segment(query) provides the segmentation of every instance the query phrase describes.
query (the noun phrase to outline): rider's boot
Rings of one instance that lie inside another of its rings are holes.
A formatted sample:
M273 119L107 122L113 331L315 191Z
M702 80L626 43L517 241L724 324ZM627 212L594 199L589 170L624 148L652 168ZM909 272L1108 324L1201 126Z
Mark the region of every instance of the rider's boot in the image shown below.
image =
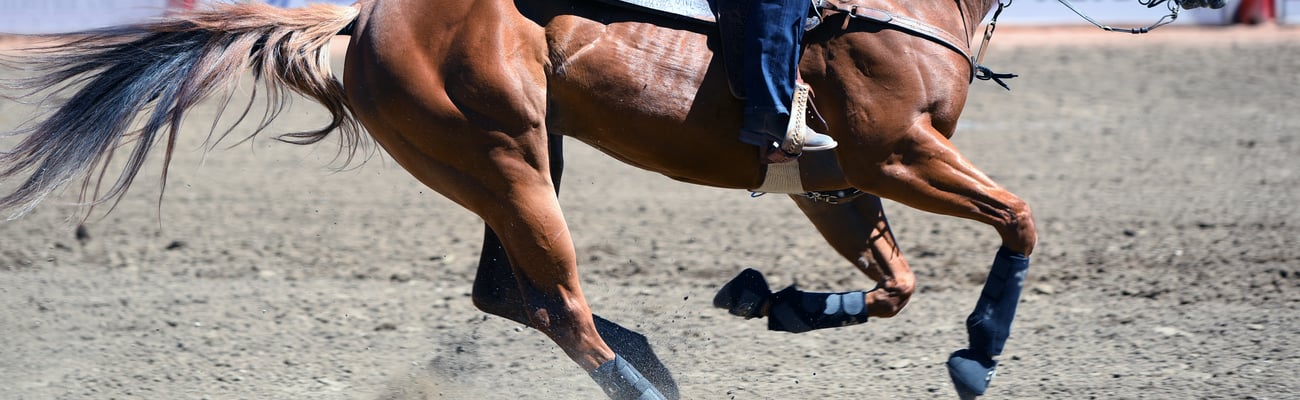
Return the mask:
M811 90L807 85L801 82L797 82L793 96L792 104L789 108L791 115L787 117L784 139L779 142L774 142L768 147L764 149L764 163L780 163L792 161L804 152L824 151L834 149L838 144L832 137L817 132L808 126L804 117L807 113Z
M834 139L827 135L817 132L807 125L805 117L810 98L810 90L808 86L799 81L796 85L788 114L780 111L756 110L747 114L741 136L742 141L757 145L762 149L760 157L764 163L773 164L795 161L803 152L824 151L834 149L838 144ZM774 132L781 133L780 138Z

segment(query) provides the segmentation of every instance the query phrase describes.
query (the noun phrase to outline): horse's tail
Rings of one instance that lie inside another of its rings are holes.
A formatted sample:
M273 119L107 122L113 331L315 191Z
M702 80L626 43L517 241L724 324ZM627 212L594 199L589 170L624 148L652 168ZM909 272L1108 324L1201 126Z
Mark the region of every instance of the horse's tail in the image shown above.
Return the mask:
M332 115L330 124L318 130L282 135L281 140L302 144L316 143L338 128L343 134L342 147L349 160L362 140L362 131L349 106L340 83L328 69L329 40L343 29L348 29L359 13L357 8L324 4L286 10L255 1L233 4L218 3L209 8L166 17L149 23L94 31L68 43L39 48L2 61L23 70L34 71L39 75L0 83L0 88L21 91L22 96L58 96L67 98L45 118L8 135L25 136L12 150L0 152L0 180L26 175L26 181L0 197L0 210L16 210L10 219L23 215L54 190L74 178L85 176L81 193L83 204L97 204L121 197L141 168L151 147L165 138L166 144L162 175L164 185L179 126L187 110L214 93L225 91L228 106L232 89L248 69L272 97L258 130L262 130L285 106L292 90L324 105ZM105 189L100 187L116 148L131 143L132 150L114 184ZM239 120L247 116L252 106L250 101Z

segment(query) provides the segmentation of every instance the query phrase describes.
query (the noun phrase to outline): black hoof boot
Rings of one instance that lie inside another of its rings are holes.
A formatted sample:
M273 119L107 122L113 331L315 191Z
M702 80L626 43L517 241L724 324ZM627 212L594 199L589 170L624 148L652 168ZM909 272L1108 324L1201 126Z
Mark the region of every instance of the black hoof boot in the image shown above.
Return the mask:
M953 353L946 364L950 375L960 399L967 400L974 399L984 394L996 372L997 361L969 350L964 349Z
M713 300L713 305L718 308L727 309L731 314L749 319L763 317L763 311L772 294L771 290L761 272L751 268L747 268L721 288Z

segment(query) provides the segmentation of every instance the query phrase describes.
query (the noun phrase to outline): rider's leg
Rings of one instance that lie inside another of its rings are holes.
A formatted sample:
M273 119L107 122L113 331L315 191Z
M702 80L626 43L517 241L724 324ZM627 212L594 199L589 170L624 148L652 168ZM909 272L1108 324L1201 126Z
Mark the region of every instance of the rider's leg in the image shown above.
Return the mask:
M781 144L787 140L787 129L791 118L804 118L804 115L791 115L791 106L796 88L800 50L809 3L798 0L755 0L749 2L746 12L743 52L744 59L742 77L746 99L740 141L762 148L765 156L773 150L780 151ZM835 142L827 136L806 130L801 149L807 151L828 150L835 147ZM787 161L798 155L794 154L776 154L774 161Z

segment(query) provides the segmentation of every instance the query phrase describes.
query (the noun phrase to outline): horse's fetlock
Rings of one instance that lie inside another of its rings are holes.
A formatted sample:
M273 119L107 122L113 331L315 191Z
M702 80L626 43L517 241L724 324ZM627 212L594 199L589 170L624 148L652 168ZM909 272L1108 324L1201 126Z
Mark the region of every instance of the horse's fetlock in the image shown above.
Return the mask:
M890 302L874 304L878 307L872 309L871 317L880 318L891 318L901 313L902 307L894 304Z
M891 294L890 295L882 296L874 298L868 309L871 317L880 318L891 318L902 312L908 300L907 296L895 296Z

